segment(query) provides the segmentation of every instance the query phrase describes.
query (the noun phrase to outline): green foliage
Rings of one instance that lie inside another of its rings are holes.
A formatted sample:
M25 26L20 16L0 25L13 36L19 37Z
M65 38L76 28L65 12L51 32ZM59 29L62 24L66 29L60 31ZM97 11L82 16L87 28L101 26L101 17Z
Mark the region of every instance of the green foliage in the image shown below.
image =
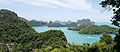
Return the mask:
M120 27L120 0L105 0L101 2L100 5L103 5L101 6L110 10L112 9L113 11L114 16L112 17L112 21L111 19L113 25ZM113 47L118 51L116 52L120 52L120 47L119 49L120 45L120 38L119 40L120 36L120 28L118 34L117 33L115 39L116 45Z
M0 46L0 52L9 52L9 50L7 46L8 45L3 44L1 45Z
M72 22L68 24L65 24L65 26L70 27L74 27L78 25L76 24L78 23Z
M38 35L40 35L38 39L36 39L36 44L38 45L35 45L39 48L40 47L41 48L45 48L49 46L52 46L54 48L59 48L61 46L66 47L67 42L66 38L64 34L61 30L48 30L50 31L43 32Z
M49 46L45 48L41 48L40 51L41 52L48 52L52 50L54 48L50 46ZM36 50L37 51L40 49Z
M56 49L51 50L51 52L115 52L117 51L113 49L114 47L114 43L109 43L109 44L105 42L113 42L114 42L112 38L111 40L112 37L110 35L106 34L104 34L100 40L101 41L96 42L91 45L88 44L90 43L84 43L83 47L82 45L71 44L73 45L67 45L67 48L62 48L64 47L58 48L54 48ZM104 36L104 40L103 38ZM109 41L109 40L110 40L111 41Z
M49 24L46 22L41 21L31 20L32 21L27 21L25 22L31 26L41 26Z
M54 48L59 48L61 46L66 47L66 43L67 45L68 43L65 36L63 32L59 30L50 30L46 32L38 33L31 27L23 21L19 19L20 18L16 15L17 14L13 12L8 10L3 9L1 10L0 11L0 15L1 13L0 18L0 42L6 45L7 45L7 46L10 52L11 50L15 52L20 51L27 52L31 51L36 48L37 49L46 48L46 47L50 48L51 47L47 47L50 46ZM14 45L11 45L12 42Z
M63 27L65 26L59 23L50 23L46 25L49 27Z
M109 34L105 33L106 34L103 34L102 38L101 36L99 41L94 43L90 46L90 50L94 50L94 52L96 51L99 52L113 52L117 51L113 49L115 44L116 43L112 43L114 42L112 38Z
M86 34L100 34L105 33L114 34L119 30L116 28L105 25L97 26L99 25L89 25L83 29L80 30L79 33Z
M120 0L107 0L103 1L99 4L103 6L101 7L104 7L110 10L113 9L113 13L114 15L111 21L114 22L112 24L116 26L120 27Z
M69 27L67 28L68 30L79 31L80 34L100 34L105 33L114 34L119 30L116 28L105 25L97 26L99 25L80 25L72 28Z
M113 45L111 44L107 45L106 43L102 42L95 42L92 46L91 44L90 50L94 52L114 52L116 50L113 50Z
M101 36L99 41L101 42L105 42L107 44L112 44L113 42L113 40L111 36L106 33L104 34L103 34L102 38Z
M8 10L3 9L1 10L0 11L0 25L1 23L0 28L0 42L3 43L2 50L4 52L11 52L9 51L14 52L28 52L32 51L39 52L113 52L117 51L113 49L115 44L111 36L107 34L104 34L100 39L100 41L96 42L91 45L88 43L84 43L84 45L69 44L66 39L65 35L64 34L61 30L49 30L45 32L39 33L36 32L36 31L23 21L19 19L17 15L13 12ZM95 29L99 27L103 28L103 30L108 29L110 29L108 30L113 29L113 30L117 28L112 28L108 26L102 25L103 26L90 25L86 27L84 27L88 29L89 28L87 27L92 28L94 28L90 30L97 30L99 29Z
M0 17L0 25L1 23L0 28L0 42L5 43L3 44L8 44L12 43L17 44L22 44L24 47L25 48L29 50L29 49L26 44L30 44L31 42L35 40L34 38L38 33L32 28L23 21L19 19L17 15L15 15L17 14L13 12L8 10L3 9L1 10L0 11L1 13L0 14L2 14ZM33 48L35 47L30 46Z
M80 25L72 28L70 28L74 31L81 31L79 30L83 29L89 25Z

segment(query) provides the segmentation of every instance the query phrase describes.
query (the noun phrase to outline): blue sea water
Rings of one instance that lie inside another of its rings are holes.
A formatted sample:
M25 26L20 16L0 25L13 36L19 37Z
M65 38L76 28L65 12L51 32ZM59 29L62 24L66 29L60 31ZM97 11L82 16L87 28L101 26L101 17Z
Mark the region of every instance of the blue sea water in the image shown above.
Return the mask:
M90 43L91 44L95 42L100 40L100 36L101 38L102 34L93 34L95 35L91 34L78 34L78 31L67 30L67 27L53 27L39 26L35 26L37 27L32 27L38 32L44 32L48 30L62 30L64 33L66 37L68 42L71 44L74 42L75 44L79 44L82 45L84 43ZM111 27L110 23L104 23L100 24L99 22L99 24L97 23L96 25L110 25ZM115 37L115 35L113 34L109 34L113 37Z

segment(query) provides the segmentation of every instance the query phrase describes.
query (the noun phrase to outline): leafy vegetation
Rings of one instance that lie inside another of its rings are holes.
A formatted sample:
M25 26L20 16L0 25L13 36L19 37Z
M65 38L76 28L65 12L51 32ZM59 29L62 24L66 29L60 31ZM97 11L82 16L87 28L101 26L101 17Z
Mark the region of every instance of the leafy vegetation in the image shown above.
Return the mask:
M51 30L44 32L40 33L40 37L38 38L41 38L35 41L39 42L43 42L41 47L44 48L46 48L48 46L52 46L54 48L59 48L60 46L65 47L66 47L67 42L66 38L64 34L61 30Z
M105 25L97 26L99 25L90 25L88 26L83 29L79 31L79 33L86 34L100 34L105 33L114 34L119 30L116 28Z
M32 21L27 21L27 23L31 26L43 26L49 23L42 21L30 20Z
M78 25L76 24L78 23L72 22L68 24L65 24L65 26L70 27L74 27Z
M20 20L16 13L13 12L5 9L1 9L3 10L0 10L0 15L1 13L0 18L0 42L3 46L2 51L9 51L13 52L20 51L24 51L28 52L34 50L32 49L36 49L47 48L45 47L50 46L54 48L59 48L60 46L65 47L66 47L67 42L66 37L65 37L63 32L59 30L50 30L46 32L41 33L37 33L34 29L24 22L25 21Z
M113 25L118 26L116 27L120 27L120 5L120 0L105 0L101 2L100 5L102 5L103 8L107 8L109 10L113 10L114 17L113 15L112 19L113 20L111 20ZM120 28L119 29L119 31L116 35L115 39L116 45L113 47L118 51L116 52L120 52L120 47L119 49L120 45L120 38L119 40L120 36Z
M74 31L81 31L79 30L83 29L89 25L80 25L72 28L69 27L68 29L70 30L70 29Z
M49 46L46 48L37 50L35 51L44 52L115 52L117 51L113 49L115 44L114 43L114 38L113 40L111 36L107 34L103 34L103 35L100 39L100 41L96 42L91 45L88 43L83 43L83 45L77 45L73 43L71 46L71 44L67 44L66 47L54 48L53 48L50 46Z
M49 27L63 27L65 26L59 23L50 23L46 25Z
M119 30L116 28L105 25L97 26L99 25L79 25L79 26L71 28L70 27L67 29L75 31L79 31L80 34L100 34L105 33L114 34Z
M2 44L2 49L0 49L4 52L28 52L32 51L39 52L117 52L118 50L113 48L116 46L116 36L114 40L110 35L109 35L105 33L104 35L103 33L103 35L98 42L96 42L91 45L89 43L85 43L82 45L70 44L68 43L64 34L61 30L50 30L45 32L39 33L38 33L25 22L19 19L16 13L13 12L5 9L1 9L3 10L0 10L0 44ZM99 26L94 25L90 25L84 28L88 28L89 27L94 29L93 26L96 28L99 27L103 28L104 31L106 28L111 30L111 27L105 25ZM114 29L113 27L112 29Z

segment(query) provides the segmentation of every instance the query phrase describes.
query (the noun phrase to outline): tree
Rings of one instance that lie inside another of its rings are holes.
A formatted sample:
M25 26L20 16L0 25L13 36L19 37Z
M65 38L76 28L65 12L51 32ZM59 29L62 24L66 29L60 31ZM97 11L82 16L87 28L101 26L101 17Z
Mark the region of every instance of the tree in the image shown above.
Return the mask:
M112 24L116 26L120 27L120 0L107 0L103 1L99 4L103 5L101 6L104 7L110 10L113 9L113 13L114 15L111 21L114 22Z
M103 1L99 4L103 6L101 7L103 7L110 10L112 9L113 11L114 16L112 17L112 21L111 19L113 25L120 27L120 0L107 0ZM120 38L119 40L120 36L120 28L118 34L117 33L115 39L116 45L114 46L117 51L118 52L120 51L120 47L119 49L120 45Z
M40 33L36 32L33 28L20 19L19 18L16 13L13 12L9 10L2 9L1 11L0 9L0 42L2 45L2 51L5 52L10 52L8 51L17 52L21 52L19 51L26 52L30 52L37 49L46 48L45 50L47 50L47 51L52 49L53 48L58 48L62 46L62 47L66 47L66 43L67 45L68 43L64 34L61 30L51 30L44 32Z
M102 38L101 36L99 41L101 42L105 42L107 44L112 44L113 40L112 38L109 34L105 33L106 34L103 34Z

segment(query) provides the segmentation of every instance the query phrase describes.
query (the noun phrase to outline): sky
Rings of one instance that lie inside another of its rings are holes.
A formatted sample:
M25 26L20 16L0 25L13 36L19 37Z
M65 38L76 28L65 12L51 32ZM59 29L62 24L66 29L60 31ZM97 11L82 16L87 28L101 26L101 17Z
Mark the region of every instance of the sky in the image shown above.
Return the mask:
M108 11L104 9L106 8L102 8L99 4L102 0L0 0L0 9L7 9L13 11L18 14L19 17L22 17L28 20L34 20L32 19L39 21L53 21L57 20L64 21L68 21L70 20L74 22L75 21L83 19L90 19L91 21L98 22L110 22L111 17L113 16L112 11Z

